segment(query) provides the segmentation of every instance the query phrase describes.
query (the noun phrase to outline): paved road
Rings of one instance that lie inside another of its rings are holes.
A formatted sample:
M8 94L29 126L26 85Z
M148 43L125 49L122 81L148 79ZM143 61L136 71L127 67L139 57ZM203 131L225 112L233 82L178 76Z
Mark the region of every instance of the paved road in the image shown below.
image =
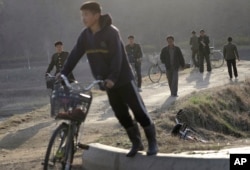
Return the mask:
M238 68L239 76L237 80L230 81L228 77L227 68L225 64L222 68L213 69L211 73L204 72L202 75L197 69L190 68L180 72L179 81L179 97L175 98L176 97L170 97L170 93L168 85L166 81L163 81L159 83L151 84L144 86L142 86L142 90L141 95L147 108L149 112L153 111L157 109L166 109L171 103L188 94L194 91L198 91L210 88L227 84L236 84L241 81L244 81L246 77L250 77L250 61L243 61L243 60L238 63ZM110 121L115 119L111 109L107 101L107 96L102 96L94 98L91 109L96 111L94 112L90 111L87 120L88 123L97 123L103 121Z

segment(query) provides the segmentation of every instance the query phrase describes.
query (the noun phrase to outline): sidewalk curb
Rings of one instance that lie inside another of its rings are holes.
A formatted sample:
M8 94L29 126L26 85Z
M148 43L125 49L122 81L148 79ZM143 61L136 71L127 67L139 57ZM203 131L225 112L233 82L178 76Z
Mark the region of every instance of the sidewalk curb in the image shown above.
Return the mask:
M167 170L165 169L174 170L197 170L195 169L204 170L229 170L229 157L209 157L198 155L190 155L166 154L160 153L156 156L146 156L144 151L139 153L134 157L132 158L125 157L128 150L113 147L97 143L93 143L89 145L89 149L84 151L82 157L84 170L137 170L141 169L146 170Z

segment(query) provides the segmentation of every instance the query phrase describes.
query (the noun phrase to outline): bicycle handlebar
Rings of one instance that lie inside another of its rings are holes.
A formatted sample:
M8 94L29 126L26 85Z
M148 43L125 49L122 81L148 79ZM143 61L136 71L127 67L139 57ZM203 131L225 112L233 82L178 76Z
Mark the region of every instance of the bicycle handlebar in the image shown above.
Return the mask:
M54 78L57 77L50 74L50 73L46 73L46 76L50 78Z
M93 88L96 84L103 83L105 82L103 80L94 80L90 85L84 88L85 91L89 91L92 87ZM68 78L64 75L62 73L61 77L64 81L66 85L69 89L75 89L73 87L69 82Z

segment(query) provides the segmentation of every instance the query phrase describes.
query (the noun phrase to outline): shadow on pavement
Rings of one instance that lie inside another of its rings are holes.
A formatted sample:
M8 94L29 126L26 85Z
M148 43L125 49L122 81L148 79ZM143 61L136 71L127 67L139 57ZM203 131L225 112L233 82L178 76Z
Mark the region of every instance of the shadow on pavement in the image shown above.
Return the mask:
M47 122L45 123L41 123L31 127L17 131L17 132L6 135L0 142L0 148L5 149L15 150L17 148L28 140L32 137L41 129L50 125L51 123L52 122Z

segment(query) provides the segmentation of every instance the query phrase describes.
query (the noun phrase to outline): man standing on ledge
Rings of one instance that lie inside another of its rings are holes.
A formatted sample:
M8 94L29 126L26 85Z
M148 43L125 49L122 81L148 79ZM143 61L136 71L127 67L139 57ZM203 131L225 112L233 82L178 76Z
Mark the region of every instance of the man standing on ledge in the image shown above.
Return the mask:
M148 142L148 148L147 155L156 155L158 151L155 126L148 113L141 97L134 82L134 78L126 54L125 49L120 37L118 29L112 25L112 21L110 15L101 15L101 8L98 3L89 1L84 3L80 8L83 21L86 27L80 35L61 73L67 76L74 68L82 56L86 53L94 79L103 79L105 82L106 90L110 104L117 118L123 127L125 128L129 138L132 143L132 147L127 156L131 157L135 156L137 152L144 149L141 139L141 135L137 123L138 121L143 128ZM132 111L136 121L134 121L129 113L129 107Z
M134 64L134 68L137 76L137 80L135 80L137 83L138 88L139 92L143 91L141 89L142 78L141 73L141 69L142 53L141 46L138 44L134 42L134 37L135 36L131 35L128 37L129 43L130 44L126 45L126 50L130 64Z

